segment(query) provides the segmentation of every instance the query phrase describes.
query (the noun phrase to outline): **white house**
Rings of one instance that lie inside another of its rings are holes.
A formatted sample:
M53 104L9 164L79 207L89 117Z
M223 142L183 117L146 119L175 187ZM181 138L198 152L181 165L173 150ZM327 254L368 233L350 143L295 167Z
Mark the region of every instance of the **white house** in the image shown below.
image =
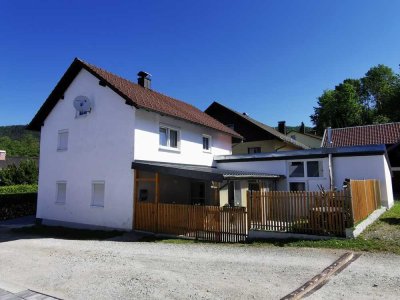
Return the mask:
M390 208L394 203L392 189L392 185L390 165L386 150L385 145L370 145L368 146L325 148L291 151L250 154L246 155L233 155L217 156L214 158L217 163L218 168L257 172L267 172L285 175L279 178L273 186L275 190L288 191L317 191L321 189L329 190L331 186L341 191L343 183L347 179L377 179L380 181L381 199L381 205ZM264 186L271 187L271 182L264 180ZM329 168L329 160L331 159L331 168ZM247 183L242 182L242 186L245 187Z
M236 132L191 105L156 92L151 89L149 75L143 71L139 73L138 85L76 58L27 127L41 132L38 199L37 216L46 224L58 224L70 226L104 227L131 230L133 225L134 201L159 201L168 203L219 204L218 188L223 180L246 175L242 172L224 172L215 168L214 155L231 155L231 137L242 138ZM259 174L267 178L275 175Z

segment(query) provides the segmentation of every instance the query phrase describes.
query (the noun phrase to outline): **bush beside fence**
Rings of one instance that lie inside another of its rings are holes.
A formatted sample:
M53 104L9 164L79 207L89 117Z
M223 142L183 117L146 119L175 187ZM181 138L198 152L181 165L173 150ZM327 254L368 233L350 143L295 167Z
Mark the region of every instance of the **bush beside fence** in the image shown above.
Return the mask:
M38 187L38 185L36 184L25 184L23 185L16 185L4 186L0 186L0 194L11 194L30 193L37 193Z

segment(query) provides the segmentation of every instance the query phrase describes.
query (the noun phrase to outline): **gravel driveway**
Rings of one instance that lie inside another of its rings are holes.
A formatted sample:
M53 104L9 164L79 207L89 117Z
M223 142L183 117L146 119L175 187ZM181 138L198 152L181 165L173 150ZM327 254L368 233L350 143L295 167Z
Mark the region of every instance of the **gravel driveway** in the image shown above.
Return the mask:
M65 299L227 299L278 299L293 291L317 274L337 259L344 252L335 250L297 249L270 247L259 247L244 245L183 244L105 241L83 241L52 239L21 239L0 243L0 282L4 281ZM389 287L393 289L386 299L400 293L399 284L399 264L394 271L377 281L368 281L361 291L381 297L381 289ZM323 293L326 287L335 289L335 284L343 286L340 282L341 274L345 274L343 281L365 282L365 276L346 275L346 271L352 269L352 265L317 292L315 298L333 298L331 292ZM364 269L357 268L357 272L369 273L369 268L375 268L371 264L371 259L375 266L382 263L378 255L367 255L357 261ZM399 256L384 256L384 266L369 276L378 277L387 272L386 267L390 268L393 260L399 261ZM385 281L390 277L396 277L387 285L372 287L371 283ZM348 293L336 294L334 298L349 298ZM355 283L349 283L346 288L354 287Z

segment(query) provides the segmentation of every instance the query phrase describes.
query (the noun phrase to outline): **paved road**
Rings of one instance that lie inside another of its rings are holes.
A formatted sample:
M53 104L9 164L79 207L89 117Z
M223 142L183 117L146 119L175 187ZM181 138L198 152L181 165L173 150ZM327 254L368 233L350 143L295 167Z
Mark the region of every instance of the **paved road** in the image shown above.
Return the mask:
M25 289L29 289L64 299L253 299L278 299L293 291L317 274L343 254L343 251L248 246L203 244L174 244L107 241L73 241L57 239L9 239L5 235L0 245L0 285L17 284ZM379 298L394 299L400 294L399 267L399 255L364 255L309 298L316 299L334 299Z

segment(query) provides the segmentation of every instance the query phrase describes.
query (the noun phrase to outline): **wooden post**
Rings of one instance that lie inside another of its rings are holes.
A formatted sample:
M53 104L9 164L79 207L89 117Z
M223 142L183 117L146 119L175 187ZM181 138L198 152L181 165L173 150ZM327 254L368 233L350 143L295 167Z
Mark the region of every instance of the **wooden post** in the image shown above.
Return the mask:
M134 169L134 177L133 184L134 182L133 201L133 211L132 228L133 230L136 228L135 223L137 213L137 209L138 203L137 205L138 197L138 186L137 188L138 182L138 170Z
M157 171L155 174L155 209L156 219L155 217L156 223L156 232L160 231L159 230L159 224L160 222L159 217L160 219L159 212L159 174Z

